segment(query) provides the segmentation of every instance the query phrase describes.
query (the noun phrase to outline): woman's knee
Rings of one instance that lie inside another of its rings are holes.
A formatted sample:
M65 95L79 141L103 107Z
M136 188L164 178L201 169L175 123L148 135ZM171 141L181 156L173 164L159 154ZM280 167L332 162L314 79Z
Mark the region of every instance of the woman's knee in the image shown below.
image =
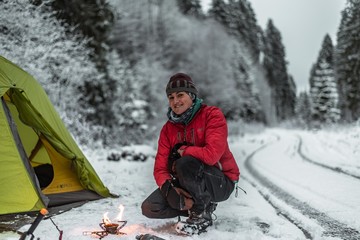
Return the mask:
M191 156L185 156L183 157L182 157L177 160L176 161L176 173L180 174L183 173L187 173L196 171L197 172L202 163L197 159Z
M147 201L145 200L142 204L141 206L142 214L147 217L150 218L151 218L152 214L151 213L151 204Z

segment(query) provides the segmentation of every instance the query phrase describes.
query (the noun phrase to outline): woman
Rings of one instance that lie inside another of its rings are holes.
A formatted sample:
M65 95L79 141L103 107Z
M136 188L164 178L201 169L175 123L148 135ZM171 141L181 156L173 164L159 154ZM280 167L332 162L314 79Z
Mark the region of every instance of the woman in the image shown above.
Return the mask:
M163 126L160 134L154 168L154 178L159 187L142 203L142 213L149 218L172 218L178 216L188 216L186 223L198 226L200 231L213 224L211 217L217 202L225 201L233 191L240 175L238 166L229 148L227 140L228 133L227 124L224 116L219 108L205 105L198 96L198 91L191 78L183 73L177 73L171 77L166 87L166 93L169 101L168 120Z

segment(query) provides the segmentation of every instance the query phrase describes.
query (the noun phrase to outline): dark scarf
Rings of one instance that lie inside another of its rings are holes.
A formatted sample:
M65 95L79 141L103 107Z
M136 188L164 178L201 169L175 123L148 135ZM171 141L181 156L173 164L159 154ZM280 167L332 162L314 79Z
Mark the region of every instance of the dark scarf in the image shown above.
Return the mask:
M183 113L180 115L175 114L171 109L170 106L167 114L169 121L170 121L174 123L182 123L185 125L187 125L192 120L194 116L200 108L203 100L199 98L195 98L195 99L193 102L192 106Z

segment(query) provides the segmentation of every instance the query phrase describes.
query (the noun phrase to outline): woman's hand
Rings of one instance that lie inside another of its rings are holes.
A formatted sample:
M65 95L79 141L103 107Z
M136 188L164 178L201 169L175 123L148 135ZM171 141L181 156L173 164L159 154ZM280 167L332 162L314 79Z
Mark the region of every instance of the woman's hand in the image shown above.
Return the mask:
M180 156L183 156L183 154L187 146L188 145L182 145L177 151Z
M181 157L183 155L184 149L178 149L178 151L177 151Z
M178 195L182 196L183 198L183 207L182 205L181 210L187 210L191 209L194 203L194 200L193 200L191 195L188 192L181 188L174 187L174 188Z

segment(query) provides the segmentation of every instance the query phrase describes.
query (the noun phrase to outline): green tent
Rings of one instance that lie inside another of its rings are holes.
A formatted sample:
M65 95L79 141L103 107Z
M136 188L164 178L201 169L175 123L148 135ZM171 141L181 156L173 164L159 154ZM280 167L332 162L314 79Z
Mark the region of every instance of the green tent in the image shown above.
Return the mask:
M0 105L0 215L37 211L45 207L60 206L72 203L98 199L111 196L109 190L105 187L93 168L80 149L66 128L42 87L32 76L0 55L0 94L1 98Z

